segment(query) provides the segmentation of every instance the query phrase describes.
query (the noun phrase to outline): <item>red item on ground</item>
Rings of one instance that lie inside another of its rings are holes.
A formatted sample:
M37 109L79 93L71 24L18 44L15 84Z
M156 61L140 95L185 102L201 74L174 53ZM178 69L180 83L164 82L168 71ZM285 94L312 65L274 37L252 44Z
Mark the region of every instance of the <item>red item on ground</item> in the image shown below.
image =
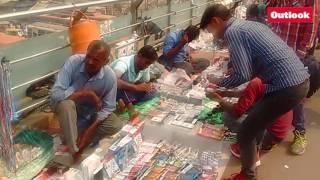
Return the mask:
M242 95L234 106L233 111L233 115L237 118L241 117L244 113L248 111L252 106L262 98L264 94L266 89L266 85L264 84L260 78L253 78L245 89ZM289 112L283 115L279 118L273 124L268 130L275 137L280 140L284 139L287 134L288 131L290 130L293 117L292 111L289 111Z
M229 178L224 178L224 180L245 180L246 179L244 173L241 172L236 174L231 175L231 177Z
M208 124L203 125L199 130L198 135L205 137L212 138L218 140L222 140L224 136L224 130L216 127L213 125L209 124Z
M138 116L136 117L131 120L131 124L134 126L138 125L141 121L140 122L140 117Z

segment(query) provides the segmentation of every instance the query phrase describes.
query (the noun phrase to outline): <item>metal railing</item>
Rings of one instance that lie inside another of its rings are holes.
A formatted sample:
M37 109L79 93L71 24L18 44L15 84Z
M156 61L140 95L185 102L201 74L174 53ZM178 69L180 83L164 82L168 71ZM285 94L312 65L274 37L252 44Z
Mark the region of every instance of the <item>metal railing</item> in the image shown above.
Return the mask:
M118 2L124 0L103 0L99 1L87 2L84 3L72 4L54 7L46 8L44 9L32 10L17 12L0 15L0 21L4 21L13 20L17 19L22 18L39 15L43 14L47 14L53 12L59 12L68 10L72 10L76 8L84 8L92 6L103 5Z
M139 25L144 23L149 22L162 18L172 15L176 15L182 12L192 9L199 8L199 7L207 5L211 3L213 3L216 1L212 0L214 1L209 1L209 2L198 5L194 5L193 7L169 13L152 18L145 21L144 21L127 26L110 31L103 34L100 36L102 37L106 35L120 31L122 31ZM20 62L25 61L32 58L47 54L53 52L57 50L63 49L69 46L71 44L66 44L68 45L58 47L45 51L29 56L18 59L12 60L10 60L10 64L15 64ZM0 15L0 19L1 21L1 17ZM191 20L189 19L188 19L189 21Z
M62 7L50 8L43 10L35 10L28 12L13 13L5 15L0 15L0 21L5 18L13 19L26 17L27 16L32 16L52 12L60 11L77 8L82 8L97 5L108 4L106 3L116 2L116 0L107 0L109 1L103 0L105 1L97 1L88 3L84 3L72 5L67 5ZM106 35L131 28L147 22L150 22L155 20L173 15L176 15L180 13L207 5L216 2L214 0L198 5L192 5L192 7L187 8L177 11L172 12L155 17L144 21L120 28L114 30L109 32L107 32L101 35L102 37ZM15 64L32 59L33 58L47 54L62 49L67 48L71 44L66 44L68 45L58 47L22 58L9 61L11 64ZM15 90L27 85L40 81L58 73L60 70L56 70L40 77L34 79L15 86L10 89ZM47 103L48 98L47 97L35 103L21 109L17 111L18 115L33 108ZM192 21L194 19L199 18L199 16L195 16L184 21L174 24L168 26L162 29L163 31L168 30L182 24ZM147 38L152 35L146 35L130 43L134 43ZM163 45L163 42L155 45L154 47L159 47ZM121 48L120 46L116 48Z

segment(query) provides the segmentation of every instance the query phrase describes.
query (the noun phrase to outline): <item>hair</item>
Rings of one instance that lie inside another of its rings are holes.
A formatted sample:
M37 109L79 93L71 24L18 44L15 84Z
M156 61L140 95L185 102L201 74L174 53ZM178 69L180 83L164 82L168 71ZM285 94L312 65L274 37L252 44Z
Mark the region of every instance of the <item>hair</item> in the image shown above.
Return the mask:
M200 28L203 29L207 28L208 25L213 17L218 17L225 21L229 19L231 17L231 13L229 9L225 6L221 4L216 4L207 8L203 14L200 24Z
M196 26L191 25L187 27L184 31L188 36L190 41L194 40L198 38L200 33L200 29Z
M250 17L258 17L259 16L259 12L258 5L254 4L251 4L247 9L246 14L247 18Z
M138 55L140 55L145 58L152 61L156 61L158 59L158 55L156 51L153 46L147 45L143 47L138 51Z
M110 53L111 48L110 47L107 43L102 40L94 40L89 44L88 49L94 48L92 49L102 49L104 50L108 53Z

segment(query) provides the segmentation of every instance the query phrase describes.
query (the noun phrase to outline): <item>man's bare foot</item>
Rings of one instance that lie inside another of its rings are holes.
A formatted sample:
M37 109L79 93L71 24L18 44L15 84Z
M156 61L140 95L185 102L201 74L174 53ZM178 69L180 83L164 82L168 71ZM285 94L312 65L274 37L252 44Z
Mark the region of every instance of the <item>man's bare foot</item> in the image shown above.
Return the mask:
M139 112L135 110L133 104L131 103L130 102L127 106L130 120L132 120L139 116L141 114Z
M117 107L116 112L119 113L123 113L125 110L126 106L123 100L121 99L119 99L117 105Z

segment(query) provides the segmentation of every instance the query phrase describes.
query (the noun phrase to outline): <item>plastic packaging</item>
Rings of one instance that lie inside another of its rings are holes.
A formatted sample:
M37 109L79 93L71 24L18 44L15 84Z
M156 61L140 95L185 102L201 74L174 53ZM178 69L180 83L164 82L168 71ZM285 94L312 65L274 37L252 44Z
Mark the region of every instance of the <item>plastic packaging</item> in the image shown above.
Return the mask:
M53 156L53 138L46 133L38 131L30 130L24 130L17 135L14 139L14 143L17 150L17 162L21 162L16 164L16 168L15 172L6 172L5 176L9 179L22 180L27 180L31 179L39 173L47 164L51 160ZM1 161L0 163L0 170L1 168Z

